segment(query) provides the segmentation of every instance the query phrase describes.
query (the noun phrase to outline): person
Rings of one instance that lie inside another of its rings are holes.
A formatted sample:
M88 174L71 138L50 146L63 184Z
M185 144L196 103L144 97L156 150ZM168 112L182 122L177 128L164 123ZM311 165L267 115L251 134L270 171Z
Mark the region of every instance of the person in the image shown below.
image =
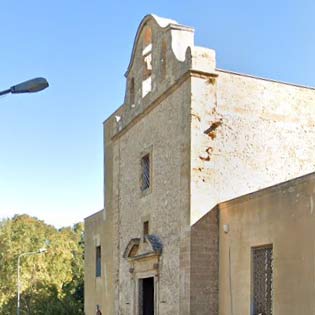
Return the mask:
M100 307L97 303L96 308L96 315L102 315L102 313L100 309Z

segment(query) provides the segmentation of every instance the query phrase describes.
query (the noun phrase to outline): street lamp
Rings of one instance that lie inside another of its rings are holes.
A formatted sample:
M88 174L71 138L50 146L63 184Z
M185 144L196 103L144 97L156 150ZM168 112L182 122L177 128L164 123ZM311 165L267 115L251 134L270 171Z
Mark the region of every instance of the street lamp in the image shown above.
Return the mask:
M17 271L18 276L17 283L17 315L20 315L20 291L21 287L20 282L20 261L22 257L45 253L48 250L45 248L40 248L39 250L32 252L27 252L23 253L18 256Z
M13 86L8 89L1 91L0 92L0 96L3 95L11 93L13 94L24 93L31 93L38 92L42 90L43 90L49 86L48 81L44 78L38 77L40 78L35 78L21 83Z

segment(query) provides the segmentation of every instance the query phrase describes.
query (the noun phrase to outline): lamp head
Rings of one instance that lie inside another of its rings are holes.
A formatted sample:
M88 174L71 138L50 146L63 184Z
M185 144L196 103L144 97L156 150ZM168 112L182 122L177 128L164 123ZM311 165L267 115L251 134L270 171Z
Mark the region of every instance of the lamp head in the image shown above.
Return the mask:
M40 78L42 77L38 78L35 78L21 83L13 86L10 88L10 92L14 94L19 93L31 93L40 91L48 87L49 86L48 81L44 78Z

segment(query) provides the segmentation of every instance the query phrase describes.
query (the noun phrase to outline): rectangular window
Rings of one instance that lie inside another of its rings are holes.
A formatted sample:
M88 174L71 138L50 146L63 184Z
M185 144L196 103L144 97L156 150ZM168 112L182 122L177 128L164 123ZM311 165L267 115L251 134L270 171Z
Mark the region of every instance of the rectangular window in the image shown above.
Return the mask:
M261 247L252 248L253 270L253 306L252 315L257 315L261 314L268 315L272 315L273 275L273 249L272 245Z
M145 221L143 224L143 238L145 242L145 235L146 237L149 233L149 221Z
M146 155L142 157L141 162L141 190L144 191L150 187L150 154L146 154Z
M97 246L96 249L96 277L101 277L101 246Z

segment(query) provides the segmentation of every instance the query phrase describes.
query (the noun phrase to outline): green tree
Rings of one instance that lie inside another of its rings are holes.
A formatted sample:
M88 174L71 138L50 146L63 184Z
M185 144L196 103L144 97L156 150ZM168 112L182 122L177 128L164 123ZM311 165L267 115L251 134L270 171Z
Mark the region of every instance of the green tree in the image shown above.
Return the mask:
M33 217L26 215L17 215L10 219L0 221L0 314L10 315L15 313L17 296L17 257L22 253L35 251L44 246L45 242L49 239L48 251L44 254L21 257L21 315L44 315L83 314L83 256L84 252L83 233L83 224L79 223L71 227L57 229Z

